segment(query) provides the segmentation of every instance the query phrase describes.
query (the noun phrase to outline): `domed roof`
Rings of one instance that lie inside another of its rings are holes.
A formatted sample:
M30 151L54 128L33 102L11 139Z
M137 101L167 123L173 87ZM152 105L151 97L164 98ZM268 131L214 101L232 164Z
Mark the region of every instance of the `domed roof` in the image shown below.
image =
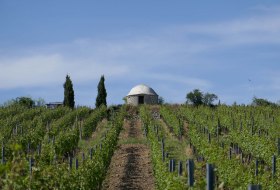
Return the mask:
M157 95L157 93L151 88L143 84L139 84L141 85L138 85L132 88L129 93L128 96L135 95L145 94L148 95Z

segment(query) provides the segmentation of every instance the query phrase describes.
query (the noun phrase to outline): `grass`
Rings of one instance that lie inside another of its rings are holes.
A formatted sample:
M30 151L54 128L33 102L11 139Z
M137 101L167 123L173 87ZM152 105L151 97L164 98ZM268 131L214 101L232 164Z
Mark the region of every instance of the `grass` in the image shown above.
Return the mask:
M147 140L144 138L134 138L130 137L126 139L119 139L119 144L118 142L119 146L121 144L142 144L147 145Z
M188 154L188 145L186 144L184 139L180 140L172 133L169 130L166 124L165 124L162 120L157 123L160 125L163 132L164 135L165 133L165 151L169 153L169 158L178 160L185 161L188 159L192 158L192 155Z
M78 148L79 150L78 156L77 154L78 159L82 159L82 155L83 151L86 155L89 153L89 149L92 148L93 148L101 142L101 140L105 134L107 130L109 130L111 126L108 122L107 119L104 123L104 121L99 123L96 129L93 133L93 137L91 137L88 139L87 140L83 139L79 140Z

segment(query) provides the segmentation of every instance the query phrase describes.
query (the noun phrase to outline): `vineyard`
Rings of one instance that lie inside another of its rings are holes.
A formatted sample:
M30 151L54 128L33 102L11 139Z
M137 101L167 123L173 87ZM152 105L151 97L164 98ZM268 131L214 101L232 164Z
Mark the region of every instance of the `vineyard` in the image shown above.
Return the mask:
M182 190L187 189L280 189L280 170L275 166L279 166L280 142L280 109L276 107L226 106L222 105L214 108L185 106L161 105L163 106L142 106L138 107L122 106L117 109L102 107L95 109L84 107L73 109L62 107L50 109L40 107L29 109L17 106L0 108L0 138L1 142L0 189L160 189Z

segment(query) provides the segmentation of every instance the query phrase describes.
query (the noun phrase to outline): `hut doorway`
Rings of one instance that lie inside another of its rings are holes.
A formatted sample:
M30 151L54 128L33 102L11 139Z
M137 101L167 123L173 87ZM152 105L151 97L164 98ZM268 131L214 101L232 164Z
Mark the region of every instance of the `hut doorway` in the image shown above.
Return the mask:
M138 96L138 104L144 104L144 96Z

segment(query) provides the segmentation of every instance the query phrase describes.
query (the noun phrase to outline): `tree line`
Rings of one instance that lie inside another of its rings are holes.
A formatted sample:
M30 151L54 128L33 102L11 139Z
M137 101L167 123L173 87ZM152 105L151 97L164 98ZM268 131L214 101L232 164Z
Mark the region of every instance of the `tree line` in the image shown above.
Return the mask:
M40 98L37 100L35 100L30 97L23 96L18 98L9 100L2 105L2 106L6 107L13 106L20 106L28 108L31 108L37 106L42 106L46 105L44 99ZM67 107L69 107L73 109L75 106L75 95L72 81L69 75L67 73L65 82L63 85L64 90L64 94L63 105ZM107 94L105 86L105 79L104 75L102 75L98 84L97 89L98 90L96 100L95 106L99 108L102 104L103 105L107 107L107 103L106 98L107 98Z
M203 106L208 106L212 107L215 106L214 103L217 99L218 101L218 97L216 94L210 93L205 93L201 91L198 89L194 89L194 90L186 94L186 104L190 104L196 106L205 105ZM279 106L279 103L275 103L262 98L253 97L251 105L254 106L270 106L274 107ZM220 105L220 101L219 100L218 105Z
M216 94L207 92L205 93L198 89L194 89L194 90L186 94L186 104L197 106L201 106L201 105L213 107L215 106L214 102L219 99ZM64 94L63 105L67 107L74 108L75 106L75 95L72 81L69 75L67 73L65 82L63 85L64 90ZM13 105L18 105L23 106L29 108L36 106L41 106L45 105L45 101L41 98L37 100L33 100L32 98L28 97L18 97L15 99L13 99L6 102L2 105L5 107ZM107 93L105 85L105 79L104 75L102 75L98 84L97 89L97 95L95 105L97 108L103 105L107 107L107 103L106 99L107 97ZM253 97L251 105L254 106L271 106L275 107L280 105L280 102L275 103L262 98ZM158 104L164 104L165 100L160 95L159 99ZM217 104L220 105L220 100Z

